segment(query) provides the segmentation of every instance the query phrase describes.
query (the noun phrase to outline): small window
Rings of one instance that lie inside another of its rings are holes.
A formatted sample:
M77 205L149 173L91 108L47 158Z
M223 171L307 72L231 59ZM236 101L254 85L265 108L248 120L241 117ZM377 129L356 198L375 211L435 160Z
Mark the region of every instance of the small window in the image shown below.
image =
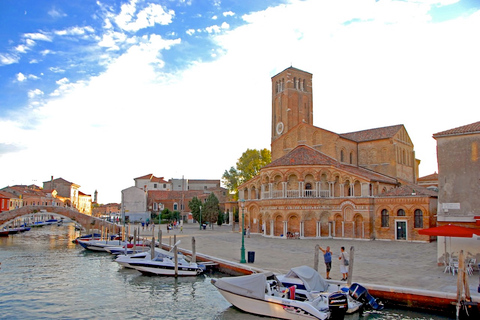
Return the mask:
M405 211L403 209L399 209L397 212L397 216L405 216Z
M383 209L381 213L381 226L384 227L389 227L389 215L387 210L385 209Z
M423 228L423 213L420 209L416 209L414 213L414 228Z
M178 211L178 204L176 203L174 203L173 209L174 211Z

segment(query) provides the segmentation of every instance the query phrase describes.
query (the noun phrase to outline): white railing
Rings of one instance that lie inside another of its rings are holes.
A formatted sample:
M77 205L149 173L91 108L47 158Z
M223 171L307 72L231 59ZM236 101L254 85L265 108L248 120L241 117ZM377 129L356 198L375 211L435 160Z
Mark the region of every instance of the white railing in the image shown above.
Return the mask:
M302 190L302 193L298 190L286 190L285 193L281 190L275 190L271 192L267 191L261 193L261 199L270 199L293 198L329 198L330 194L329 190Z

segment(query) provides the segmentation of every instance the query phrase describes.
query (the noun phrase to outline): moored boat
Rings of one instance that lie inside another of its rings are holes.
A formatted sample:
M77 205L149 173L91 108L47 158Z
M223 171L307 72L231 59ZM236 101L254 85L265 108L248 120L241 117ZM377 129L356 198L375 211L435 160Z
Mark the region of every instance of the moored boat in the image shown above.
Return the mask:
M350 286L333 284L327 281L314 269L308 266L300 266L291 269L287 274L281 275L276 275L277 278L285 287L296 286L296 299L313 299L317 296L324 294L326 294L340 290L348 295L348 308L347 313L362 312L369 309L379 310L383 310L383 304L371 296L366 288L357 283L354 283Z
M175 267L174 256L172 252L157 248L154 248L154 256L152 260L151 250L131 255L119 255L115 261L124 267L134 269L144 274L170 276L178 275L179 276L195 276L202 273L205 269L205 266L195 263L186 261L185 257L181 254L177 254L177 272L175 275Z
M284 319L343 319L347 309L347 298L345 293L341 292L334 292L327 295L321 295L312 300L297 300L295 297L295 287L285 288L281 284L271 273L260 273L251 275L236 277L229 277L211 280L212 283L219 291L226 300L236 307L246 312L259 315Z
M85 249L93 251L97 251L106 252L106 248L111 247L121 246L126 244L126 243L120 240L84 240L78 239L77 242L79 244Z

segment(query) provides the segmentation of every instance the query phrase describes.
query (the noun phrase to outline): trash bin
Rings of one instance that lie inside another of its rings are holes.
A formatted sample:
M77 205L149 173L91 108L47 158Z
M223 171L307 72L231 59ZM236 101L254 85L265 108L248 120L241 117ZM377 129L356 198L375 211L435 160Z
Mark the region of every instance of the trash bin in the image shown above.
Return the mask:
M255 252L253 251L248 251L248 263L254 263L255 257Z

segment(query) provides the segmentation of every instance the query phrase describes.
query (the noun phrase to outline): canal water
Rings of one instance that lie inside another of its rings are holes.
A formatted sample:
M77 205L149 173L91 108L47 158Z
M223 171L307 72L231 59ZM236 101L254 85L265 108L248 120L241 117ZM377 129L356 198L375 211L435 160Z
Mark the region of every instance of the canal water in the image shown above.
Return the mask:
M234 319L261 320L266 318L244 313L233 307L219 294L210 282L211 278L225 276L221 274L212 273L194 277L175 278L171 277L145 276L136 271L123 268L114 262L114 257L106 253L90 252L71 242L78 234L73 225L60 226L55 225L36 228L24 233L0 238L0 319L208 319L229 320ZM401 310L383 310L385 311L366 314L360 319L449 319L444 317ZM348 319L359 319L358 315L345 317Z

